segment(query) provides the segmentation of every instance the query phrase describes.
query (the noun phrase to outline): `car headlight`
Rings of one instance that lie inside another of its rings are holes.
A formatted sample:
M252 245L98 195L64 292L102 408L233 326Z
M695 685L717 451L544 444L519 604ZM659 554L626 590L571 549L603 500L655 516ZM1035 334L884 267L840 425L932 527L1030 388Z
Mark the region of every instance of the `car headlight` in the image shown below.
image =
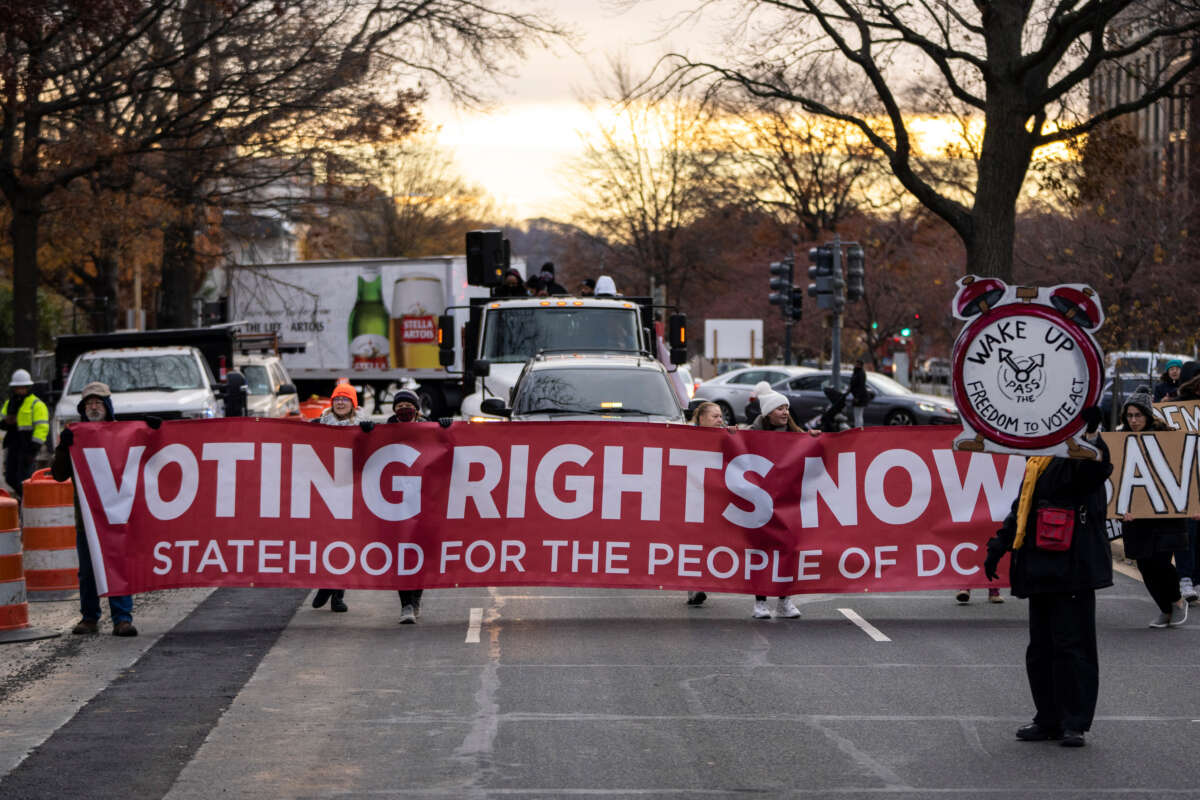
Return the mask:
M917 408L928 413L935 413L939 411L939 407L931 403L918 403Z

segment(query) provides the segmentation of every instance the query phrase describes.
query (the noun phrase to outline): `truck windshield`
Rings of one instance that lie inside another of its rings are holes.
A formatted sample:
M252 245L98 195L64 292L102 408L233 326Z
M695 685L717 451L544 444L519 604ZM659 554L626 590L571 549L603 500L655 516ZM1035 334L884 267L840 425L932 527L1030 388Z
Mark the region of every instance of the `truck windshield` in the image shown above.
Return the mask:
M247 365L240 368L245 378L249 394L254 395L267 395L272 394L272 388L268 372L266 367L261 365Z
M638 352L638 316L637 309L601 308L534 308L491 309L486 316L481 357L493 362L524 362L541 350L561 350Z
M194 357L182 354L126 357L106 357L83 359L76 364L67 392L76 395L90 382L99 381L107 384L112 392L151 391L170 391L203 388L200 371Z
M606 414L642 414L672 417L679 416L679 407L671 389L661 372L642 369L565 368L529 371L521 383L513 408L514 415L559 412Z

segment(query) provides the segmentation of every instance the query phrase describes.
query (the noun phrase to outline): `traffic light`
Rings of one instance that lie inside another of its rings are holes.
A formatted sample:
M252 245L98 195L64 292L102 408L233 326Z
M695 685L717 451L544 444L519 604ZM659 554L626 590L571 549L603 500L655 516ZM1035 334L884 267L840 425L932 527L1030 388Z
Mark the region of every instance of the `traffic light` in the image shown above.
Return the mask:
M914 330L920 330L922 321L920 312L914 312L910 326Z
M846 261L846 300L853 303L863 298L865 294L865 270L864 253L861 245L853 244L847 248Z
M830 282L833 272L833 252L829 245L810 248L809 257L811 264L808 269L809 277L813 282L808 285L807 290L808 295L818 299L819 304L822 296L830 294L831 289Z
M835 263L834 269L829 281L830 288L829 303L828 307L832 309L834 313L839 314L843 312L846 300L845 291L846 282L839 264Z
M800 305L802 298L798 289L793 283L794 277L794 260L790 257L782 261L771 263L769 269L771 276L769 283L771 291L769 302L780 307L785 320L794 320L800 318Z
M790 317L792 321L799 321L802 317L802 302L804 294L799 289L799 287L793 286L791 294Z

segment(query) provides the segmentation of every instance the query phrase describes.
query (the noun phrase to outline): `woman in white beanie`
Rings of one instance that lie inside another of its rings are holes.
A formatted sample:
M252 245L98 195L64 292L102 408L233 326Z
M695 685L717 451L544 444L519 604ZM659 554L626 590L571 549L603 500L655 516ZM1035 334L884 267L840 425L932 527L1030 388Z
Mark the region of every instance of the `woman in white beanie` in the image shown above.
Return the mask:
M746 429L750 430L773 431L802 432L791 417L789 404L787 398L779 393L769 389L757 397L762 414ZM778 597L774 616L791 619L799 618L802 614L787 595ZM756 619L769 619L773 616L767 604L766 596L757 595L755 599L752 616Z

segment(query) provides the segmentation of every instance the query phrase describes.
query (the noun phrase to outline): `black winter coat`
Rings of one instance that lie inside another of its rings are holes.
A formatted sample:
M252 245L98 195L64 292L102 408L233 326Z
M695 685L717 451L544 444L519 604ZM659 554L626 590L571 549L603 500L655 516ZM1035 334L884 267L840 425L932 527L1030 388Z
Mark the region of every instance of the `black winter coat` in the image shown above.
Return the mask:
M1112 471L1108 448L1099 437L1096 445L1102 450L1102 461L1055 458L1038 479L1034 492L1022 546L1012 552L1010 574L1013 595L1023 598L1037 594L1066 593L1103 588L1113 584L1111 551L1105 531L1106 497L1104 483ZM1076 519L1070 550L1058 552L1036 548L1036 514L1040 505L1075 509ZM1016 532L1016 517L1019 501L1019 495L1002 527L988 543L988 554L998 557L1012 548Z
M1135 560L1148 558L1154 555L1189 549L1186 518L1143 518L1123 523L1122 528L1125 556Z

